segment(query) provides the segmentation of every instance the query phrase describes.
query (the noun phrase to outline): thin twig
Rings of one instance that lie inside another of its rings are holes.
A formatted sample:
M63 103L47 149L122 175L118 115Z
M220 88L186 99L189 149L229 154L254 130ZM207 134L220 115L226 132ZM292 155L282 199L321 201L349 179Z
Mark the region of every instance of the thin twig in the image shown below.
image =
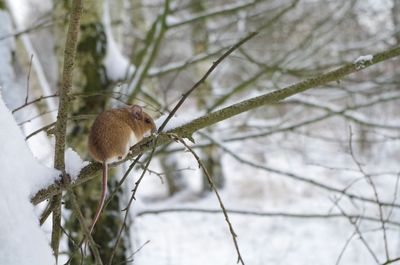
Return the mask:
M351 200L356 200L376 204L376 200L374 199L353 193L347 192L348 187L344 188L337 188L316 180L311 179L297 174L296 173L288 172L257 163L248 159L246 159L236 153L232 151L222 144L208 135L202 133L198 133L200 134L208 139L236 160L242 163L258 169L260 169L283 176L308 184L309 184L322 189L339 194L341 194L345 196ZM379 204L383 206L400 208L400 205L389 202L379 202Z
M162 132L165 127L169 121L175 114L177 111L192 92L202 84L205 82L208 77L222 61L226 58L233 52L241 46L246 42L259 33L257 32L252 32L247 36L234 45L215 61L209 69L200 80L193 85L188 91L183 94L181 98L167 117L159 128L158 133Z
M121 102L122 103L126 105L130 105L125 101L120 98L123 97L128 97L128 95L121 92L116 91L112 91L108 92L109 91L102 91L104 92L88 93L71 93L70 96L71 100L76 98L79 97L90 97L99 96L110 97ZM57 92L56 94L44 96L43 95L35 99L28 102L26 102L20 106L12 110L12 114L22 109L27 106L38 102L44 99L52 98L54 97L58 97L58 96ZM146 104L150 106L150 103L140 99L136 99L136 100L141 101ZM151 106L156 110L154 111L157 111L155 107Z
M271 217L269 218L279 217L299 219L333 219L346 217L341 214L331 213L326 214L314 213L302 213L280 212L281 211L273 212L258 211L250 210L246 210L226 209L229 214L247 215L251 216L260 217ZM172 213L200 213L217 214L221 213L221 209L209 209L199 208L182 207L178 208L171 208L153 209L149 209L138 212L135 216L138 217L155 214L153 215ZM379 218L357 214L348 214L349 218L363 220L371 222L380 222ZM400 222L392 221L388 221L389 224L400 227Z
M352 132L351 127L349 127L349 146L350 154L353 160L357 166L359 170L363 175L366 178L367 182L371 187L373 191L374 196L378 206L379 213L379 217L381 221L381 225L383 236L384 247L386 256L386 260L390 260L390 256L389 254L387 236L385 223L386 223L385 219L383 215L383 208L378 195L377 189L373 181L371 176L366 172L365 171L363 167L356 157L353 148L352 141L352 137L353 133Z
M335 263L335 265L339 265L342 258L347 248L350 244L350 243L354 237L356 234L357 236L357 232L354 230L352 234L350 236L346 241L340 252L338 257ZM336 202L334 203L337 203L337 199Z
M31 54L29 66L28 70L27 81L26 88L26 92L25 105L28 101L29 93L30 77L32 65L33 58L33 54Z
M17 38L22 35L25 34L38 30L44 29L52 26L54 18L52 16L51 18L40 23L32 26L23 30L21 30L17 32L12 33L0 36L0 41L4 40L8 38Z
M169 24L168 26L171 28L179 27L187 24L192 23L222 15L232 14L234 15L238 12L240 12L247 9L248 7L255 6L256 4L262 2L259 0L253 0L249 1L245 1L232 4L228 2L229 4L208 10L204 12L200 12L189 17Z
M45 99L49 98L58 97L58 94L53 94L55 95L41 96L40 97L35 99L28 102L25 101L25 103L18 107L12 110L12 113L14 113L31 104L33 104L42 100Z
M101 265L103 264L101 259L100 254L95 242L92 237L90 233L89 229L85 222L85 219L80 209L75 195L72 189L68 189L69 194L71 199L72 208L79 221L81 227L84 233L86 239L89 244L89 246L91 249L96 262L96 265ZM78 246L80 248L82 244L81 242Z
M57 112L57 110L47 110L45 111L44 111L32 117L28 118L28 119L23 121L19 123L18 122L18 126L21 126L27 123L32 122L32 121L41 117L45 115L50 114L54 112Z
M229 228L235 247L238 256L237 259L237 263L240 263L239 262L243 265L245 264L243 259L241 255L237 240L237 235L234 230L231 222L230 221L227 211L224 205L217 189L211 176L201 160L194 150L188 145L186 143L183 139L176 135L170 134L170 137L176 141L178 141L184 145L194 157L197 161L199 165L202 169L206 176L211 188L214 192L218 200L219 204L224 216Z
M395 184L393 198L392 203L394 204L396 202L397 198L398 191L400 180L400 171L398 174L397 172L396 182ZM387 215L386 221L389 221L394 211L394 207L391 207L388 214Z
M157 145L157 137L156 137L154 138L153 139L153 148L150 154L147 162L145 167L142 172L141 176L139 178L135 183L135 186L133 190L129 201L127 205L123 210L125 213L124 219L117 236L110 259L108 263L108 265L112 265L112 262L118 246L121 238L122 237L122 233L124 229L126 226L127 219L129 214L130 207L133 201L136 200L135 196L138 188L149 166L153 156L155 150Z
M79 245L69 233L62 227L61 228L62 232L65 234L68 239L73 245L76 248L78 248Z
M131 171L138 162L139 160L142 156L142 154L141 154L137 156L135 160L131 163L129 167L122 178L121 179L116 186L109 196L104 205L104 210L107 206L111 201L118 191L118 190L122 185L125 180L128 176Z
M128 257L127 256L127 260L121 262L116 265L121 265L130 263L134 261L133 257L139 252L149 243L150 243L150 240L148 240L144 243L137 249Z
M340 207L341 206L334 201L333 202L342 214L347 217L347 218L350 223L354 228L361 241L364 245L373 258L377 264L381 264L380 263L376 255L373 251L371 247L369 245L367 241L362 234L356 222Z

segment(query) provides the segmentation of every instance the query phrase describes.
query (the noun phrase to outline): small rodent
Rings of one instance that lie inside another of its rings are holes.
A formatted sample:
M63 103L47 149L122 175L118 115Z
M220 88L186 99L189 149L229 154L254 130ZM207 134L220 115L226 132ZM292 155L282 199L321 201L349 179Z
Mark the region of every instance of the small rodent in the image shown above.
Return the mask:
M89 153L93 159L103 164L102 185L102 189L100 201L93 221L90 230L91 233L99 217L104 205L107 190L108 164L123 159L127 155L131 147L142 139L147 132L151 132L152 133L156 131L156 127L152 118L137 105L127 107L107 110L97 116L92 126L89 136L88 145Z

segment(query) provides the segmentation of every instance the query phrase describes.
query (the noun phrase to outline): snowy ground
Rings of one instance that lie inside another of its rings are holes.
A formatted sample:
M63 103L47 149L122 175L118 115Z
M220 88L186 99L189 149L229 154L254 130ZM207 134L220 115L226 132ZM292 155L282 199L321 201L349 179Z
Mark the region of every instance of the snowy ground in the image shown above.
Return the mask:
M377 264L357 235L354 235L355 228L347 218L303 218L283 216L262 216L230 214L236 232L243 257L248 264L335 264L348 242L339 264ZM153 265L164 264L178 265L182 264L235 264L236 254L227 226L221 213L175 212L156 214L144 214L135 218L135 225L132 231L135 250L145 244L135 257L135 264ZM340 195L319 189L307 184L240 164L228 155L223 155L224 170L229 182L221 195L228 209L253 211L262 213L327 214L340 213L332 201ZM323 182L335 187L345 187L349 181L360 177L350 156L337 148L322 145L317 141L304 138L293 145L304 148L307 158L282 150L270 150L265 153L265 160L250 156L242 144L231 145L234 150L262 164L289 171ZM149 202L137 206L136 213L141 211L179 208L204 209L219 209L214 194L199 199L194 190L192 195L182 195L185 199L179 198ZM360 229L379 259L384 262L384 243L380 223L363 220L360 225ZM358 214L378 218L378 207L364 203L351 204L347 199L342 199L339 204L349 214ZM396 175L387 174L375 179L382 200L391 201L394 195ZM149 175L139 190L147 201L153 196L162 196L163 187L157 176ZM397 227L392 226L388 233L388 247L393 258L399 256L400 233ZM399 166L383 158L383 153L377 153L370 160L388 171L399 172ZM362 178L349 190L359 195L373 196L370 186ZM194 168L190 154L180 155L180 162ZM399 143L391 143L386 152L399 155ZM189 171L186 177L192 180L194 188L199 178L198 172ZM316 163L334 166L336 164L348 169L342 171L323 168ZM316 155L317 149L332 150L326 156ZM398 221L399 214L395 210L389 220Z

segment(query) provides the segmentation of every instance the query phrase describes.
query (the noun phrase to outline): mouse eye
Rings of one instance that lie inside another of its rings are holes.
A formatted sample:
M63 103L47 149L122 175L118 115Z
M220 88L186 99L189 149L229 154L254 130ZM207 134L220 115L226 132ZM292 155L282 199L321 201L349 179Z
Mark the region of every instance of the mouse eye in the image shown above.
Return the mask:
M146 124L150 124L151 122L149 118L145 118L145 122Z

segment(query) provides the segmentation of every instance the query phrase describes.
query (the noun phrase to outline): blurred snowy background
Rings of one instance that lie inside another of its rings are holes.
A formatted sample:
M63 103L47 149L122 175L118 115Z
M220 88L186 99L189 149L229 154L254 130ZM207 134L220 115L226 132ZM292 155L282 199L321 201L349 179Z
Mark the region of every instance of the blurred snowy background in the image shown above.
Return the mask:
M243 258L248 265L280 264L364 264L400 264L400 202L398 198L400 170L400 63L398 58L372 67L341 80L294 96L282 102L252 110L194 134L193 148L200 156L217 185L232 222ZM354 61L361 56L375 53L400 45L400 0L172 0L168 1L152 0L85 0L74 79L72 108L69 114L67 147L72 148L67 155L68 171L77 175L83 160L89 161L86 146L88 130L95 116L105 109L137 103L155 118L169 113L181 95L200 79L216 59L228 48L250 32L257 31L258 35L228 57L209 78L185 103L172 121L182 119L189 120L233 103L278 89ZM170 144L157 149L144 180L140 185L122 238L112 264L164 265L236 264L237 256L228 227L217 201L195 159L178 144ZM57 91L60 85L66 30L72 1L51 0L0 0L0 78L1 96L13 116L33 154L42 165L53 166L54 140L52 134L58 104ZM29 171L20 170L12 176L16 161L39 177L43 169L24 152L16 153L12 146L24 149L23 138L11 121L11 115L0 105L1 162L0 190L1 210L7 212L0 222L0 264L33 264L21 246L25 240L19 227L30 227L32 223L14 223L12 218L20 213L9 209L24 209L29 212L31 206L17 202L13 195L32 196L40 186L20 191L14 178L27 176ZM148 154L144 155L143 162L133 170L103 214L93 234L105 264L110 258L124 214L121 210L125 208L135 181L139 177ZM82 237L82 232L65 195L62 222L64 232L61 244L59 263L81 264L81 253L73 247ZM100 195L100 176L75 188L82 211L89 222L92 218ZM50 249L51 217L41 227L27 236L38 241L37 254L43 253L41 264L51 264ZM127 163L110 171L109 189L113 189L131 164ZM34 210L38 218L48 202L42 202ZM95 264L89 252L82 264ZM48 241L41 236L40 230L45 232ZM22 218L34 218L26 213Z

